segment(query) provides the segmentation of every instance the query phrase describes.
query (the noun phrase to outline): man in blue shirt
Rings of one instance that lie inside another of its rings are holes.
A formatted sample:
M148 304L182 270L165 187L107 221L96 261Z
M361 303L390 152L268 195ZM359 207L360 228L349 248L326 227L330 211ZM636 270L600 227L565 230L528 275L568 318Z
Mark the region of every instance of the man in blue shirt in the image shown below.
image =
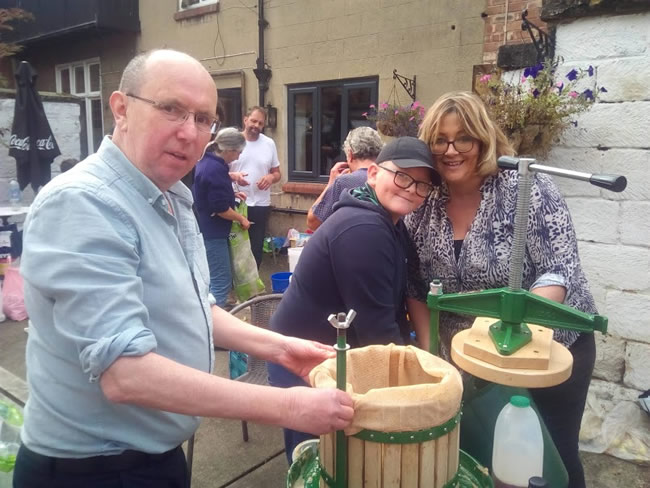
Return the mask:
M312 230L316 230L332 213L334 204L338 202L342 193L347 190L362 186L366 183L368 167L375 161L383 146L381 139L377 131L369 127L359 127L349 132L344 142L343 149L345 153L346 161L337 163L331 168L329 180L326 187L309 210L307 218L307 227Z
M209 302L209 277L204 246L192 209L191 191L178 180L190 171L200 157L214 127L217 96L212 78L199 62L185 54L169 50L157 50L137 56L126 66L119 89L109 98L116 125L112 138L106 137L97 152L44 187L35 199L24 227L24 251L21 269L25 282L25 301L31 320L26 357L30 392L14 475L14 486L59 488L112 486L131 487L186 486L187 469L180 445L194 433L202 416L242 419L308 430L316 434L345 427L353 415L351 398L341 391L299 388L292 391L239 383L211 375L214 359L213 340L224 348L238 350L278 363L302 376L333 352L326 346L290 338L245 324Z

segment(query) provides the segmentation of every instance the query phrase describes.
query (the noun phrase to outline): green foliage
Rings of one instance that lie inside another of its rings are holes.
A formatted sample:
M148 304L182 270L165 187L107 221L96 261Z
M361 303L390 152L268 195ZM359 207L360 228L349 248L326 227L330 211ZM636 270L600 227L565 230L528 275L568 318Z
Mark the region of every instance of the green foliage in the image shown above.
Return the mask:
M554 59L525 69L521 79L510 82L504 80L503 73L498 72L481 76L476 90L485 103L490 115L510 139L516 149L522 141L522 137L527 133L534 139L523 149L519 147L519 153L526 152L542 155L548 152L552 143L572 124L578 125L571 117L587 110L595 102L598 92L606 92L604 88L596 90L593 84L580 92L577 88L584 85L583 78L594 76L595 70L592 66L585 70L573 69L560 79L557 72L558 60Z
M2 31L9 31L13 30L11 23L17 21L22 21L33 20L33 14L19 8L9 8L7 9L0 9L0 40L2 37ZM14 43L0 42L0 60L6 57L12 56L19 52L23 47ZM6 79L0 75L0 87L3 87L7 85Z

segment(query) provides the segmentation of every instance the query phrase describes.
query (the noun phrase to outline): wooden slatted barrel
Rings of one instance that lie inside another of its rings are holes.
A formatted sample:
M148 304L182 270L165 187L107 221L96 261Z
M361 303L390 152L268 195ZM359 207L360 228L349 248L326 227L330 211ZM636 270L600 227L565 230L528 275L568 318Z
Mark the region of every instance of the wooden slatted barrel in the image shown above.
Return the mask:
M459 468L459 427L462 384L460 374L452 365L437 357L411 346L371 346L348 351L347 389L355 402L355 418L350 428L346 430L348 486L357 488L441 488L454 479ZM319 456L323 472L320 487L331 486L335 473L336 442L334 432L320 437ZM332 387L335 382L335 362L328 360L313 371L309 378L315 387Z

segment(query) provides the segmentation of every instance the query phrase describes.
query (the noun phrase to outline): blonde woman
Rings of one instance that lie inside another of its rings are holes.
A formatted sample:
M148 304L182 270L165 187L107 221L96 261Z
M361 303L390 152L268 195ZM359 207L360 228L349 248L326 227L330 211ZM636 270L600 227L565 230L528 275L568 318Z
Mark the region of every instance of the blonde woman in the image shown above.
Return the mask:
M409 277L407 304L421 347L427 347L429 314L425 301L429 281L440 278L445 293L470 291L507 286L510 261L517 190L517 171L498 171L497 157L514 153L503 133L490 118L481 99L470 92L452 92L440 97L428 111L420 129L419 138L428 144L435 158L435 166L443 181L425 203L404 220L416 247L420 265ZM595 304L580 264L574 228L565 202L551 178L545 175L536 175L533 181L522 286L539 295L571 306L588 313L596 313ZM577 488L585 486L583 469L578 456L578 433L595 358L594 335L557 329L553 337L570 349L574 357L573 373L569 380L557 387L531 390L533 397L569 472L569 486ZM448 360L451 338L457 332L470 326L474 318L442 312L440 325L441 353Z

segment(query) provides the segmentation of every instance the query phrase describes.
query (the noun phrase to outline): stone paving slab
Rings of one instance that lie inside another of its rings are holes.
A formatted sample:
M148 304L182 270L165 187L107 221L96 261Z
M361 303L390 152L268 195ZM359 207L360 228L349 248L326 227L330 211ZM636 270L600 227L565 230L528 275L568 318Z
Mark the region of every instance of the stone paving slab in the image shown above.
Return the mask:
M249 423L250 442L244 443L241 436L241 425L239 421L216 419L205 419L197 432L194 453L192 488L279 488L285 486L287 465L283 451L282 432L279 428ZM650 466L642 466L600 454L581 453L585 469L588 488L643 488L650 487ZM24 331L28 321L18 322L7 321L0 324L0 387L19 399L26 399L27 389L25 382L25 344L28 336ZM280 255L275 263L266 255L260 273L266 284L271 273L288 269L286 256ZM228 356L226 352L217 352L214 375L227 376Z

